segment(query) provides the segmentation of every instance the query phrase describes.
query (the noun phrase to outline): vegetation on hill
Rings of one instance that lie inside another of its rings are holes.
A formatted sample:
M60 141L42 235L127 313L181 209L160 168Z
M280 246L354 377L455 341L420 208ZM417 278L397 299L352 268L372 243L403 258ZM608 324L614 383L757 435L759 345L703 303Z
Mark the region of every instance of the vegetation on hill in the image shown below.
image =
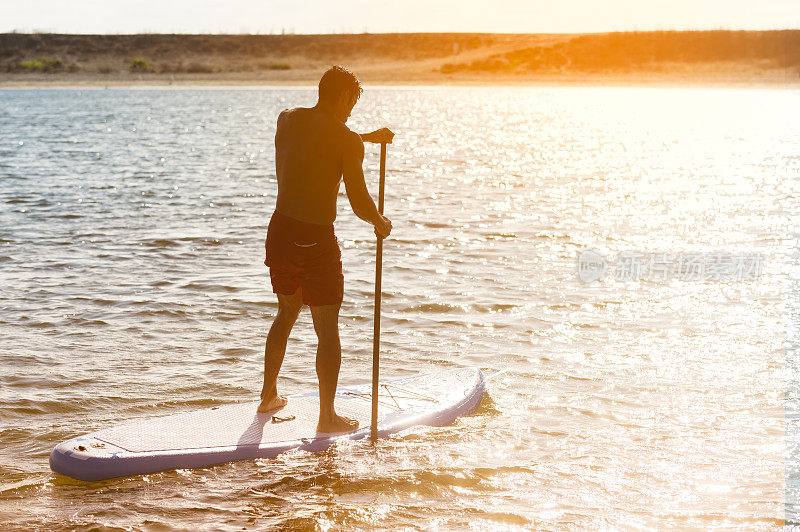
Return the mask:
M15 71L20 63L45 54L61 57L65 64L76 65L80 70L97 71L98 67L106 67L113 71L136 71L175 72L197 71L208 72L229 72L263 70L286 70L297 64L324 64L357 60L415 60L452 55L455 46L459 50L468 50L482 47L497 40L492 35L470 34L374 34L294 35L194 35L172 34L104 35L13 34L0 34L0 71ZM130 62L132 57L146 61L148 68L133 67Z
M597 72L620 71L630 72L679 63L689 64L726 62L757 63L766 68L785 68L800 72L800 30L760 31L675 31L625 32L583 35L553 45L523 48L465 63L446 63L440 70L446 73L462 70L498 72L562 71Z

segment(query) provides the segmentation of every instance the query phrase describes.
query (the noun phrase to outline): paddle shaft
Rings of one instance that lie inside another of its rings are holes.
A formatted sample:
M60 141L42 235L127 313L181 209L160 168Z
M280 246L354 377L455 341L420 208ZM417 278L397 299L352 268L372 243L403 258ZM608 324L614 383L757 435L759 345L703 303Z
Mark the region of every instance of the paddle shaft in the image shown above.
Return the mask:
M372 382L372 402L371 425L371 435L373 440L377 440L379 373L380 318L381 310L382 252L383 237L378 234L376 246L376 264L374 290L374 320L373 343ZM383 216L384 208L384 197L386 154L386 143L381 143L380 162L380 172L379 191L378 212Z

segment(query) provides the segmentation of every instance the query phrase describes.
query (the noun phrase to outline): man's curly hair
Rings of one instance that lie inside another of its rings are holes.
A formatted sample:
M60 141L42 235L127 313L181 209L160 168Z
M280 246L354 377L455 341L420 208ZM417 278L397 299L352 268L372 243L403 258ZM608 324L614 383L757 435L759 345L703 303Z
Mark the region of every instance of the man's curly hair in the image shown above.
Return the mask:
M322 101L333 102L343 93L354 94L358 99L363 91L359 80L352 72L342 66L336 65L328 69L323 75L319 83L319 99Z

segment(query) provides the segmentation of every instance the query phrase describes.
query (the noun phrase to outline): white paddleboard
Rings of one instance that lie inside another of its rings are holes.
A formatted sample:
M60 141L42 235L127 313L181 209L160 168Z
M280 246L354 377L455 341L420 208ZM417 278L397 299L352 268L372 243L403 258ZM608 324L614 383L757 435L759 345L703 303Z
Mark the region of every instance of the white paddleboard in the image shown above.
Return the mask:
M371 384L351 387L338 387L334 405L338 414L359 420L359 428L351 433L323 434L316 432L319 407L318 392L290 395L287 406L268 413L257 413L258 401L230 405L139 421L90 433L58 444L50 454L50 466L54 472L81 480L98 480L174 469L206 467L236 460L273 457L288 450L297 449L315 452L325 449L337 441L347 439L355 440L370 436ZM484 377L477 368L446 370L382 383L379 395L378 434L382 437L416 425L442 426L475 410L481 401L484 391Z

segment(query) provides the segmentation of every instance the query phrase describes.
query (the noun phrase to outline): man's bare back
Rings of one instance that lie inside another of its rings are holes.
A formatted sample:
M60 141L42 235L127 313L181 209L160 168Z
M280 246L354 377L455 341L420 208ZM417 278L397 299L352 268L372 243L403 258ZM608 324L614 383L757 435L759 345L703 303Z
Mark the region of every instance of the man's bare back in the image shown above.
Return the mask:
M336 203L343 170L343 156L346 151L352 151L361 140L359 136L331 114L315 106L311 108L300 107L283 111L278 118L275 140L278 189L277 210L295 219L321 225L332 224L336 217Z

